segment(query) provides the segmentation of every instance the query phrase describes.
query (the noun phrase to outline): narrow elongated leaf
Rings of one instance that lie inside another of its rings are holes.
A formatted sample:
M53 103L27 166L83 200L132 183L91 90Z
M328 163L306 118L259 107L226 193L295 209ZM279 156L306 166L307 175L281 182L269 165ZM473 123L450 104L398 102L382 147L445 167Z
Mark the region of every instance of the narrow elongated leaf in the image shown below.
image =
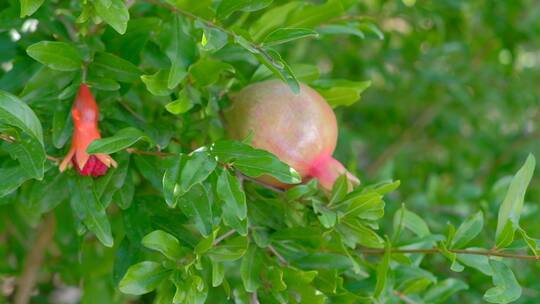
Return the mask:
M280 28L268 34L263 40L263 44L268 46L272 46L285 43L299 39L310 37L318 37L318 33L313 30L305 28Z
M211 203L210 193L202 184L195 184L186 194L179 198L178 204L184 214L195 221L195 226L202 235L206 237L211 234L213 223L213 215Z
M217 184L217 192L218 196L221 200L225 202L225 208L229 208L232 209L234 214L241 220L246 218L247 214L246 197L237 178L230 174L227 170L223 170L219 177Z
M97 52L92 63L91 63L89 67L90 71L105 78L116 80L122 82L132 82L138 79L141 73L139 69L132 63L115 55L105 52Z
M254 292L262 285L262 281L260 276L262 269L262 257L257 247L253 245L250 245L248 250L244 256L241 263L240 270L241 277L246 291L250 292Z
M496 234L496 239L497 247L504 248L512 242L514 233L519 226L519 220L524 202L525 193L533 174L536 164L534 156L530 154L524 164L513 178L507 192L499 211Z
M119 288L123 293L135 295L141 295L152 291L158 287L159 285L171 272L170 270L166 269L157 262L147 261L143 261L130 267L122 279L119 284Z
M387 279L388 273L390 266L391 251L390 242L387 241L385 247L385 252L380 263L377 268L377 279L375 288L374 293L374 297L378 298L384 290L386 286Z
M461 224L456 232L452 242L452 248L461 248L465 246L481 232L483 227L483 213L480 211L474 215L470 217L464 222Z
M30 57L54 70L65 71L74 71L80 69L82 65L82 59L76 48L70 44L65 42L41 41L31 45L27 48L27 52Z
M186 160L182 164L180 176L178 183L179 187L176 189L175 194L180 196L189 191L193 186L202 182L216 169L217 163L214 158L210 157L206 151L201 151L193 153L187 157L183 158Z
M270 175L285 183L295 184L301 181L300 177L298 173L269 152L251 147L251 146L235 141L219 141L211 146L210 151L212 154L219 158L221 162L230 163L237 169L247 176L254 177L259 177L263 175Z
M264 8L270 5L274 0L224 0L220 2L220 3L217 9L217 14L218 18L223 19L228 17L228 16L236 11L253 12Z
M102 153L109 154L117 152L126 149L140 140L144 140L153 145L152 139L147 135L141 131L135 128L129 127L117 132L114 136L95 140L88 146L87 151L89 153Z
M101 204L98 196L94 189L94 184L91 177L76 176L73 180L72 194L71 199L71 205L76 214L84 223L87 228L95 234L102 244L108 247L112 247L113 241L110 224L107 218L105 210Z
M371 84L371 81L359 81L359 82L344 80L325 80L315 82L314 85L317 90L326 100L333 108L340 106L349 106L360 100L362 92L366 90Z

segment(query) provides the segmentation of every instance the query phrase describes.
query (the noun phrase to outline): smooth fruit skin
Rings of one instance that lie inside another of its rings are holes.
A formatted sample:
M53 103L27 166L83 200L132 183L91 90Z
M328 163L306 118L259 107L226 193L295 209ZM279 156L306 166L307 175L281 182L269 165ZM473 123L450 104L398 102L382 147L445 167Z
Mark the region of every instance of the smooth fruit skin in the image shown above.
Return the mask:
M347 173L341 164L331 156L336 146L338 130L336 118L331 108L320 94L305 84L300 84L300 93L295 95L286 84L278 80L269 80L250 85L231 97L233 101L231 107L225 114L229 135L235 139L242 140L252 136L251 144L255 147L266 150L274 154L290 166L297 170L304 179L317 178L324 189L330 189L337 177L342 174ZM282 186L274 181L269 181L275 185ZM353 183L358 180L351 175Z

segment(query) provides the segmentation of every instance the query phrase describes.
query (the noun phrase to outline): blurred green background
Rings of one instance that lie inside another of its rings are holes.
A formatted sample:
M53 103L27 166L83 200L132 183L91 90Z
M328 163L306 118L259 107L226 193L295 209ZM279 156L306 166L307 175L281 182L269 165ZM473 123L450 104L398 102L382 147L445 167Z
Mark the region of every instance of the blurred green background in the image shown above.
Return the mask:
M365 1L358 9L358 13L375 19L386 35L384 40L332 39L310 43L309 52L291 55L301 59L312 55L312 60L326 66L331 73L348 79L371 80L373 85L363 94L361 101L349 108L337 109L341 125L338 158L355 160L360 178L366 183L392 178L402 182L397 194L388 200L387 214L391 214L404 202L408 208L421 215L436 232L445 233L447 221L459 226L463 218L479 210L484 211L488 223L482 236L484 242L492 243L498 209L508 185L508 177L518 170L529 152L540 157L540 1L413 1L404 1ZM535 237L540 236L540 176L537 172L530 184L522 217L523 226ZM521 303L536 303L540 300L539 263L517 262L516 275L525 288ZM475 282L475 271L457 274L437 263L438 259L428 258L424 267L438 270L452 276L464 276L465 281ZM459 296L468 303L479 302L481 291L473 298L474 289ZM488 283L479 274L477 284ZM313 43L321 52L313 52Z

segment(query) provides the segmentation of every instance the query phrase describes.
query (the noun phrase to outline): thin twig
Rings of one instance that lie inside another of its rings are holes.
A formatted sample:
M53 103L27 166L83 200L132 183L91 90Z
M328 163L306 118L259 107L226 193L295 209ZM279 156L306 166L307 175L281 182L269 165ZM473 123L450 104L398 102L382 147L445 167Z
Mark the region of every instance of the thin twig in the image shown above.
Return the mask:
M213 245L214 246L218 245L220 242L234 234L236 232L233 228L233 230L231 230L218 237L218 238L214 240Z
M252 292L251 295L250 304L260 304L259 299L258 301L258 296L256 291Z
M38 234L36 240L31 245L31 249L26 258L24 269L22 274L18 281L18 286L14 302L16 304L24 304L29 303L32 291L35 285L38 272L40 270L45 254L46 249L53 238L56 225L54 215L53 213L49 213L46 217L44 221L36 230Z
M242 174L242 178L256 184L261 186L267 189L271 190L275 192L282 193L286 191L282 189L268 184L260 181L258 180Z
M414 301L408 297L403 293L399 291L395 290L394 289L394 294L399 297L399 299L406 303L407 304L416 304L418 303Z
M448 251L452 253L473 255L492 256L515 259L526 260L540 260L540 256L536 256L524 255L508 253L500 252L492 250L478 250L456 249L449 249ZM391 249L391 253L407 253L430 254L438 254L443 252L437 248L423 249L397 249L393 248L395 249ZM358 250L361 254L368 255L382 255L385 253L385 249L369 248L362 248Z
M138 120L142 122L146 122L143 116L142 116L138 113L132 109L130 105L123 101L119 101L119 104L124 108Z
M148 155L162 157L168 157L178 155L176 154L167 152L155 151L144 151L132 148L128 148L124 151L131 154Z
M286 259L278 252L277 251L272 245L269 245L268 248L271 253L275 256L277 257L277 258L283 266L288 266L288 263Z

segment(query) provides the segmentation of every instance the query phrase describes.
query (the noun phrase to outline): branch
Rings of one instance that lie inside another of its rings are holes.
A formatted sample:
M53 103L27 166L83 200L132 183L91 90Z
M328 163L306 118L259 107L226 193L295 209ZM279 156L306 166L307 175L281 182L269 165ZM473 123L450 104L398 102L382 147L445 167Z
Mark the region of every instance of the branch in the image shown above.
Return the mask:
M258 300L257 292L255 291L251 293L251 295L250 304L260 304L260 302Z
M452 253L461 254L475 255L490 256L495 256L505 258L517 259L522 260L529 260L540 261L540 256L521 255L517 254L507 253L489 250L477 250L455 249L449 249L448 251ZM430 254L439 254L443 252L437 248L423 249L401 249L393 248L390 253L407 253ZM382 255L386 252L384 249L372 248L362 248L358 250L361 254L368 255Z
M155 151L145 151L139 150L132 148L128 148L124 151L131 154L148 155L162 157L168 157L177 155L177 154L165 152Z
M279 253L276 250L272 245L269 245L268 248L271 253L275 256L277 257L277 258L283 266L288 266L288 263L286 259Z
M29 303L32 291L36 282L37 275L42 265L46 249L53 238L56 225L54 215L53 213L49 213L44 220L36 230L38 234L36 239L31 245L31 249L26 258L24 269L22 274L17 283L18 286L14 302L16 304L24 304Z
M220 242L229 237L235 233L235 230L233 229L229 231L220 236L216 239L214 241L212 245L215 246L219 244Z

